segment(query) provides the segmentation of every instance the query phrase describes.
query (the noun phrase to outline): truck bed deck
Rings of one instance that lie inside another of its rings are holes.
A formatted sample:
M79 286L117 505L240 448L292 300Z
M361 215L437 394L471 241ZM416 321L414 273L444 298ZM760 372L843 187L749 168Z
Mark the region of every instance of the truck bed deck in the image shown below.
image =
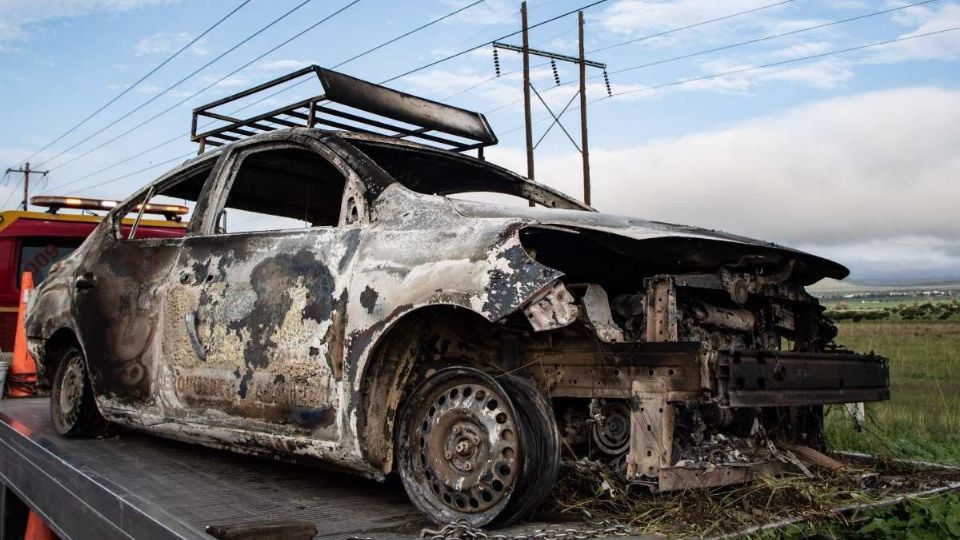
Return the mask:
M66 439L55 434L49 420L49 401L44 398L0 400L0 478L4 485L41 514L61 538L135 538L140 539L211 538L204 530L211 525L231 525L276 520L292 520L316 524L319 538L375 537L380 538L410 538L418 535L422 527L430 525L407 499L400 482L379 483L354 475L324 471L313 467L292 465L189 445L129 431L100 440Z

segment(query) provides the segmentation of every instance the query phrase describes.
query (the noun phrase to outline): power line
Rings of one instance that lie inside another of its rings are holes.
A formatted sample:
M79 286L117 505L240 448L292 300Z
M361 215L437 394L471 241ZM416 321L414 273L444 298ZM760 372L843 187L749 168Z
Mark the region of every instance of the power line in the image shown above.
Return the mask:
M58 167L62 167L86 156L114 142L145 125L177 108L183 104L230 77L293 41L361 1L362 0L352 0L352 1L288 39L251 60L206 86L147 119L93 148L58 165Z
M491 44L496 41L500 41L520 34L523 30L519 30L510 33L449 55L423 65L387 79L379 84L385 84L461 56ZM528 29L536 28L583 10L606 2L610 0L595 0L595 1L574 9L544 20L529 26Z
M244 0L244 1L175 52L159 64L100 107L91 113L81 121L64 132L25 159L24 161L28 161L35 156L61 140L65 137L70 134L132 90L145 80L158 71L225 21L246 5L252 0Z
M602 51L630 44L665 36L677 32L736 17L780 6L796 0L783 0L778 2L751 9L709 19L688 25L671 29L653 34L610 45L588 51L590 53Z
M191 151L187 153L149 166L105 181L100 183L96 184L80 189L69 192L68 195L72 195L100 187L135 175L176 161L185 160L196 153Z
M649 91L727 76L774 67L797 62L809 60L866 49L919 38L928 37L958 30L960 26L955 26L949 28L918 34L904 36L879 42L872 43L801 57L774 62L757 66L747 67L690 79L685 79L650 87L646 87L614 93L608 97L597 98L594 102L619 96L645 91Z
M95 136L110 128L159 98L232 52L295 12L313 0L303 0L303 1L266 25L256 31L191 73L165 89L159 92L145 102L116 119L84 139L78 142L54 156L43 161L40 166L54 160Z
M841 49L754 66L746 67L723 72L692 78L676 80L658 85L645 87L619 92L615 92L611 95L595 99L588 103L591 104L615 98L619 96L648 91L653 91L727 76L776 67L792 63L810 60L887 45L894 43L938 35L960 30L960 25L935 31L905 36ZM523 125L501 132L501 134L511 133L524 129ZM548 117L542 117L534 122L538 123L551 119ZM570 110L575 110L580 107L574 107Z
M755 8L708 19L691 24L666 30L661 32L587 51L587 53L592 53L606 50L632 43L648 40L693 28L749 14L790 3L796 0L782 0L775 3L769 4ZM494 76L474 84L444 98L443 100L449 99L470 91L494 80L499 76ZM503 73L502 75L508 75L519 72L519 70L513 70ZM548 64L545 62L531 67L540 67Z
M471 4L455 10L430 21L354 56L334 65L333 68L337 68L363 57L413 34L424 30L429 27L487 0L477 0ZM57 188L61 188L78 183L86 179L105 171L128 162L136 158L188 136L191 133L187 132L167 140L131 156L66 183ZM230 113L233 115L258 104L277 95L290 90L309 81L311 79L304 79L252 102Z
M486 1L487 0L477 0L460 8L428 22L418 27L367 50L337 64L334 68L341 66L389 45L450 17L454 16L470 8Z
M912 4L908 4L844 19L829 22L776 34L753 39L737 43L726 45L651 62L623 68L609 72L616 74L654 66L685 59L701 55L725 50L778 38L858 20L935 2L940 0L923 0ZM489 114L501 110L517 103L522 100L516 100L485 112ZM588 78L594 81L603 75L596 75ZM566 86L572 83L563 83L556 87ZM552 91L555 87L545 91ZM474 86L479 86L482 82Z
M940 0L923 0L912 4L908 4L844 19L838 20L757 38L678 56L610 71L613 74L621 73L685 59L697 56L730 49L792 35L868 18L939 1Z
M17 192L22 181L23 180L18 180L14 187L11 189L10 193L3 203L0 208L6 208L8 204L13 197ZM8 173L5 173L5 178Z

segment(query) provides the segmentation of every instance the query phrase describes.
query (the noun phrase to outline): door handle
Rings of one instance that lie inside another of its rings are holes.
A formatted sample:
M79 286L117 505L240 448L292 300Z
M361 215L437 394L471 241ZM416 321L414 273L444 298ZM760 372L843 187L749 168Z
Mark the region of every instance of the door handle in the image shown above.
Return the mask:
M192 313L184 316L184 320L188 337L192 347L197 357L202 361L206 361L206 350L202 345L199 340L196 327L196 316Z
M77 290L86 290L94 288L97 284L97 280L95 275L89 272L87 272L77 277L75 281L75 286Z

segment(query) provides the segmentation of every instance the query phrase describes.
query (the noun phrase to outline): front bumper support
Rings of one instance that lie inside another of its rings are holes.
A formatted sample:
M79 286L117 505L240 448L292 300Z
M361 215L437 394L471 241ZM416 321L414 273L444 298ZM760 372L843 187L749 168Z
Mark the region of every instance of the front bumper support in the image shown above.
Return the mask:
M718 360L718 392L722 405L730 407L780 407L879 401L889 399L889 371L886 358L870 354L840 353L817 353L774 351L740 351L720 353Z

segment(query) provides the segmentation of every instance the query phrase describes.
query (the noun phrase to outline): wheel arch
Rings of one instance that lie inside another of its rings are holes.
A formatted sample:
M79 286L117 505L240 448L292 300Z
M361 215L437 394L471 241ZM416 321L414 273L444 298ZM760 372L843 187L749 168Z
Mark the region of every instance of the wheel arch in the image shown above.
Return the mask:
M360 447L366 460L384 474L389 474L393 469L396 420L410 391L432 370L453 365L487 367L499 361L499 347L483 347L484 343L494 337L494 323L476 311L453 304L433 304L414 309L398 317L376 340L358 378L356 426Z
M79 348L84 357L84 361L86 361L86 356L82 345L76 332L72 327L64 326L59 328L43 341L42 351L42 355L35 355L38 379L43 379L47 385L52 384L51 378L55 374L60 362L62 361L62 353L71 346L75 346Z

